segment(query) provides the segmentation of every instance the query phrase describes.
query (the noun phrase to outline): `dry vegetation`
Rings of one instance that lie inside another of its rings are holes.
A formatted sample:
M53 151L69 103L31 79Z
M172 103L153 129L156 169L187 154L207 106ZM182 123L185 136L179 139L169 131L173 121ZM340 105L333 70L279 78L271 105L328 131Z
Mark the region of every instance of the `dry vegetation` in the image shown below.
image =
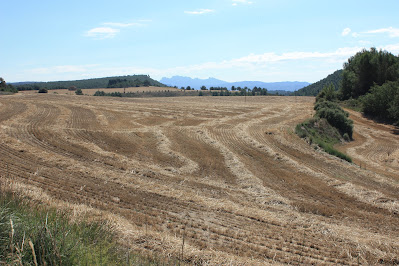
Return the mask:
M399 136L393 127L376 124L351 111L351 117L355 122L354 142L340 149L347 152L357 164L348 163L312 147L293 133L294 126L312 115L314 98L302 97L247 97L246 103L242 97L195 97L135 99L47 94L0 96L0 172L2 183L27 194L35 200L74 210L77 218L82 215L106 218L121 235L121 242L135 250L166 256L181 257L183 234L184 236L184 260L191 263L229 264L301 263L308 264L352 264L399 263Z

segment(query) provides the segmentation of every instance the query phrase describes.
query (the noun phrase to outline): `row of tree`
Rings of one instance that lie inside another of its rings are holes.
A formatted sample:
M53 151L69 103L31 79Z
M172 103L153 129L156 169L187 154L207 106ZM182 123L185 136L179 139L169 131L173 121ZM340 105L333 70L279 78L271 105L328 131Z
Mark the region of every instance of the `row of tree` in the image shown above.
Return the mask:
M13 85L9 84L7 84L5 80L1 77L0 78L0 91L4 92L17 93L18 91Z
M252 89L245 87L244 88L232 86L231 89L231 91L237 91L245 93L246 91L248 94L259 95L267 95L267 90L266 88L256 87L256 86ZM209 87L210 92L211 91L228 91L230 90L226 87L216 87L213 86ZM181 90L194 90L194 88L192 88L189 86L185 87L181 87ZM209 89L204 85L200 87L200 90L205 91Z
M140 87L142 86L146 87L151 86L151 82L147 79L141 80L138 79L132 80L117 78L115 79L110 79L108 82L107 88L119 88L136 87Z

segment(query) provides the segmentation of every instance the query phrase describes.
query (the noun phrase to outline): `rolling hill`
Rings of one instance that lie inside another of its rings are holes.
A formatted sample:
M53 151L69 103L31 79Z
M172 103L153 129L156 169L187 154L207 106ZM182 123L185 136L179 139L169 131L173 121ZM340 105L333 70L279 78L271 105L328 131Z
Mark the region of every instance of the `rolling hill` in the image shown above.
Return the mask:
M88 79L81 80L63 81L41 82L22 82L14 83L14 86L19 90L32 90L41 88L54 89L65 89L70 87L75 86L82 89L103 88L107 88L110 80L121 80L129 82L135 82L138 84L144 84L145 82L150 86L165 87L165 85L153 79L148 75L130 75L126 76L109 77Z
M325 78L319 81L300 89L291 95L304 96L317 96L317 95L323 88L325 86L331 83L334 85L336 90L338 90L339 89L342 78L342 76L343 70L338 70L333 73L329 75Z

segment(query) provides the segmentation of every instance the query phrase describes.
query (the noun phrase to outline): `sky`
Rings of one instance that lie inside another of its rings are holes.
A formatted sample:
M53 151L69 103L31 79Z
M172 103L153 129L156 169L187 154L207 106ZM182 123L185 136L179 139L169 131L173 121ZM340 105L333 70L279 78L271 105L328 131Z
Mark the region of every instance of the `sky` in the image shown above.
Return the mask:
M7 82L73 80L124 75L147 74L156 80L177 75L198 78L212 77L231 82L238 81L262 81L266 82L293 81L315 82L343 67L343 63L359 51L373 47L399 55L399 0L372 1L368 0L323 1L317 0L197 0L190 1L166 0L137 1L133 0L67 0L0 0L0 74Z

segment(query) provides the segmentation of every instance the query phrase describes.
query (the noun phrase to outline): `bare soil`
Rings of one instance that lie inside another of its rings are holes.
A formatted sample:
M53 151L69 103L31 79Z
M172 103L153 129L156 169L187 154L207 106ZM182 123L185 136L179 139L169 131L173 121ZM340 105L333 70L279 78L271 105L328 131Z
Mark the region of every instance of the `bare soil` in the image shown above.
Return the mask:
M399 260L399 136L392 126L377 124L351 110L350 114L355 123L355 141L338 148L353 157L355 164L338 159L308 144L293 133L294 126L312 115L314 97L247 97L245 102L243 97L202 97L146 98L136 99L63 95L50 93L46 95L22 94L0 97L0 167L1 185L22 192L39 202L73 210L77 217L85 216L106 218L122 238L120 242L136 250L166 256L180 257L184 237L184 259L191 263L228 264L343 264L348 265L386 263L393 264Z

